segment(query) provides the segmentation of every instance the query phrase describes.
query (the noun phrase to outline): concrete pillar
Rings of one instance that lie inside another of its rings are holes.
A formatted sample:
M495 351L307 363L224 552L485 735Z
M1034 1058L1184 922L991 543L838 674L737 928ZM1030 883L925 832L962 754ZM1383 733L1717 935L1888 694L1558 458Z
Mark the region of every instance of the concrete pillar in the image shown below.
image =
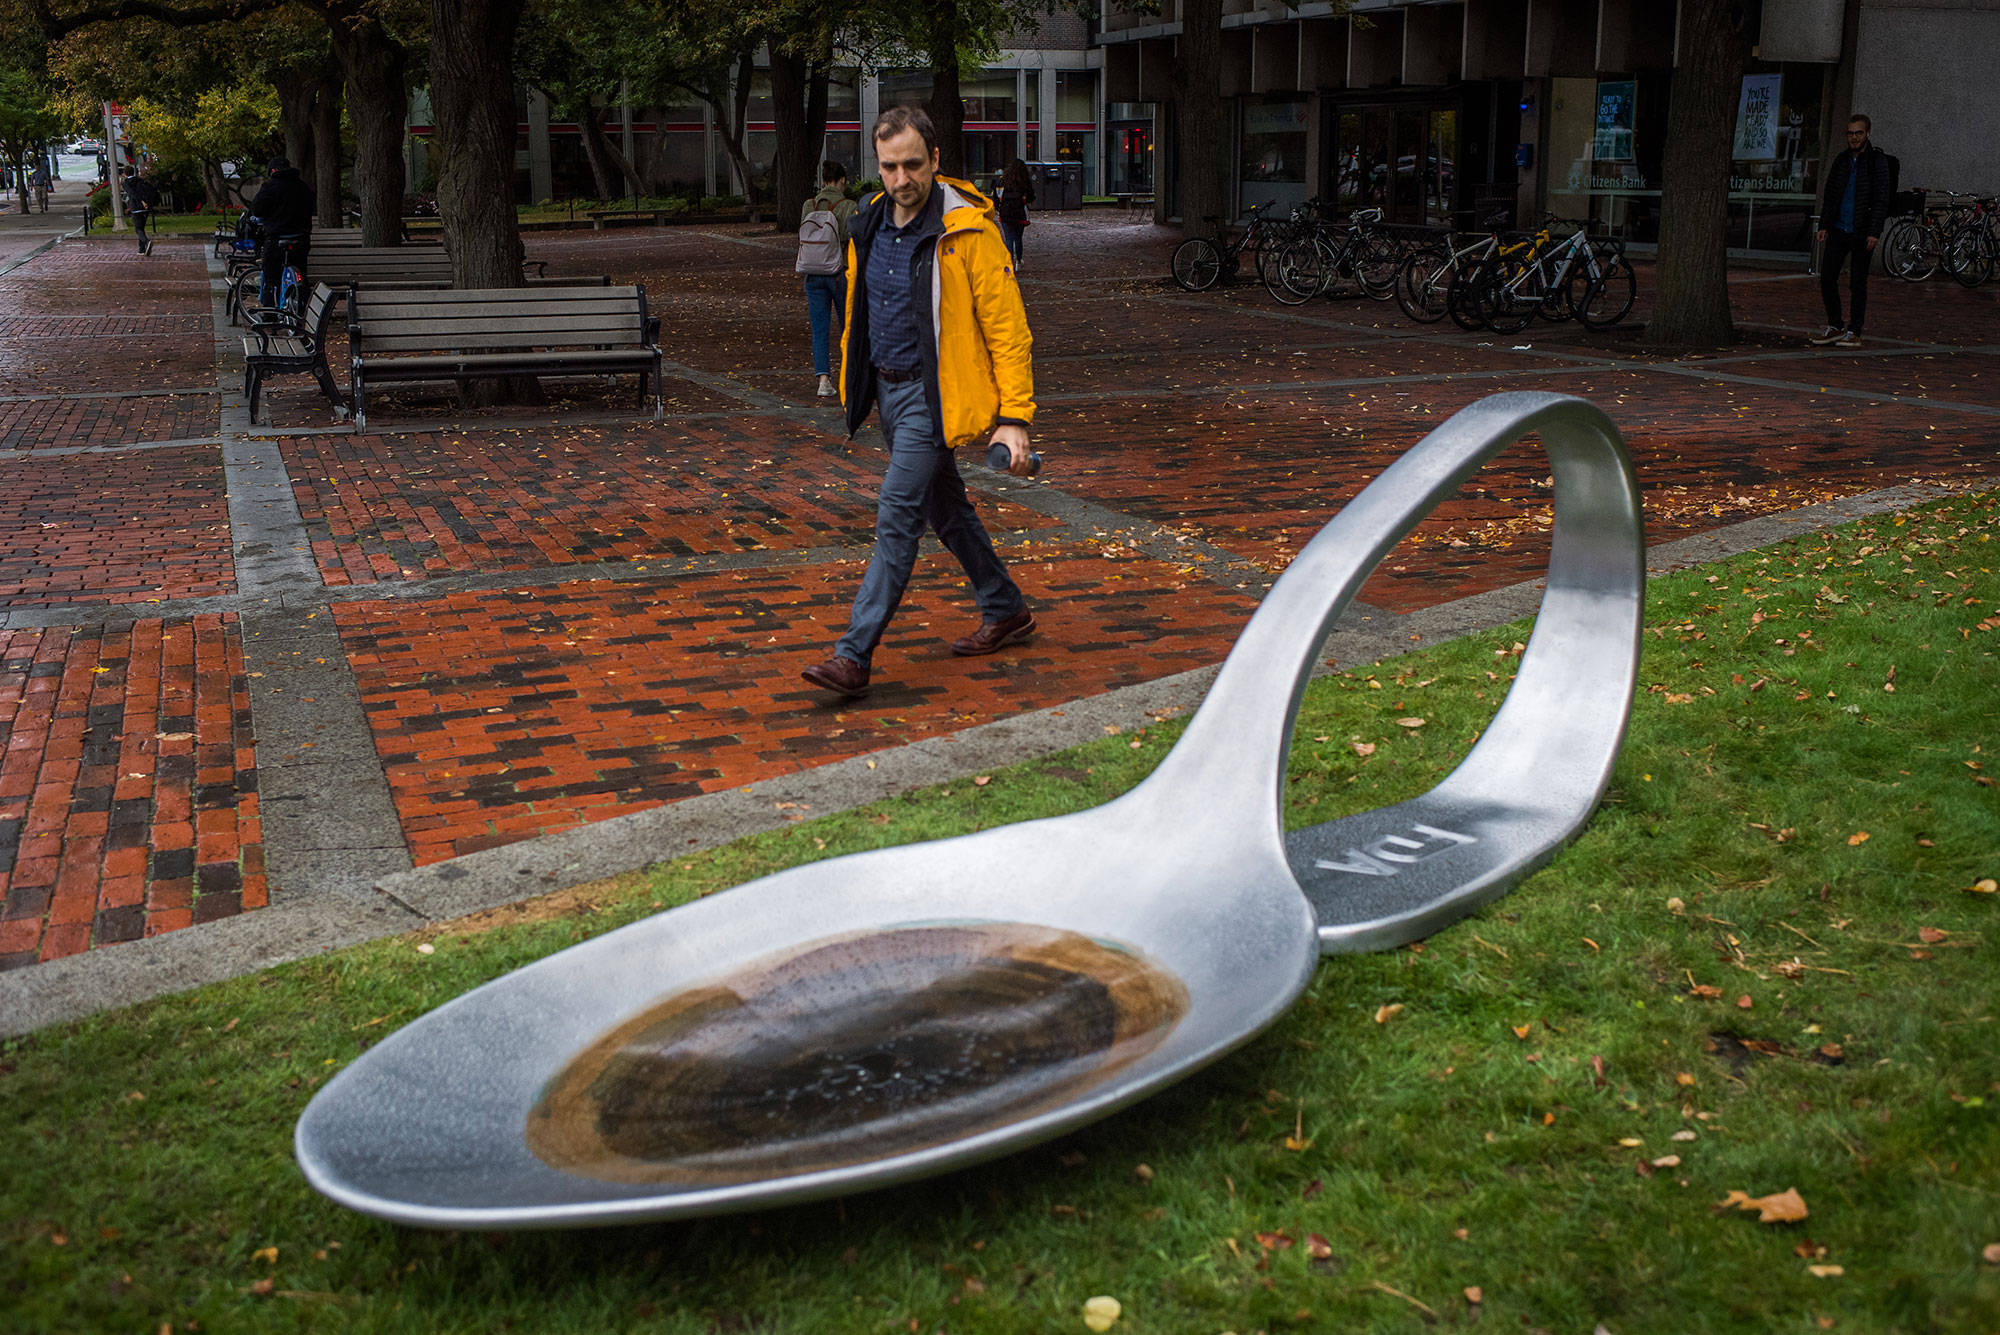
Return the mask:
M860 160L856 168L858 179L873 179L880 173L872 131L874 123L880 112L880 85L876 74L864 70L859 79L858 94L858 107L860 131Z
M1400 78L1403 66L1403 43L1405 10L1387 10L1371 12L1372 22L1366 27L1350 22L1347 74L1347 87L1359 89L1391 86Z
M1027 137L1027 85L1030 71L1025 68L1017 68L1015 72L1016 131L1014 157L1025 159L1027 155L1026 141Z
M1674 60L1676 7L1653 0L1599 0L1595 65L1597 71L1616 72L1671 68Z
M531 200L538 202L551 199L553 195L552 174L552 156L550 136L550 109L547 97L538 89L530 87L527 93L528 145Z
M1299 23L1297 87L1308 90L1338 89L1346 86L1350 24L1344 19L1308 19Z
M1412 6L1405 10L1402 68L1402 83L1407 86L1435 86L1457 81L1462 63L1463 7L1454 5Z
M1250 90L1253 94L1299 90L1299 23L1268 23L1252 27Z
M1521 79L1525 72L1525 52L1528 6L1527 0L1467 0L1464 10L1461 77L1465 80Z
M1057 94L1057 71L1051 68L1043 68L1038 71L1038 101L1037 154L1042 161L1054 161L1056 156Z
M1524 61L1526 77L1593 77L1597 47L1597 0L1529 0L1525 26Z

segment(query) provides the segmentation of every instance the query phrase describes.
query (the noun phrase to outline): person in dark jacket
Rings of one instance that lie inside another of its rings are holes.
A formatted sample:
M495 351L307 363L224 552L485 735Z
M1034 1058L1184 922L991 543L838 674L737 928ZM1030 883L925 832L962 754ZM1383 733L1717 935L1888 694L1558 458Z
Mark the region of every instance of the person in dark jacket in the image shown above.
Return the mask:
M144 176L144 167L135 167L134 172L122 183L127 212L136 230L139 254L149 254L152 242L146 231L151 212L161 204L160 191Z
M1847 132L1848 151L1836 157L1828 169L1817 237L1822 244L1821 287L1828 324L1823 334L1809 340L1815 346L1860 347L1866 311L1867 279L1871 260L1887 219L1891 203L1892 179L1887 155L1870 143L1871 120L1865 114L1851 117ZM1842 267L1850 265L1851 317L1844 322L1837 282Z
M1031 172L1023 160L1016 158L1004 169L996 199L999 224L1018 271L1021 267L1024 232L1028 222L1028 206L1037 200Z
M302 180L299 170L281 155L268 161L267 178L251 202L248 211L262 229L264 240L260 301L267 303L274 301L281 284L282 269L288 260L304 277L316 200L315 191Z

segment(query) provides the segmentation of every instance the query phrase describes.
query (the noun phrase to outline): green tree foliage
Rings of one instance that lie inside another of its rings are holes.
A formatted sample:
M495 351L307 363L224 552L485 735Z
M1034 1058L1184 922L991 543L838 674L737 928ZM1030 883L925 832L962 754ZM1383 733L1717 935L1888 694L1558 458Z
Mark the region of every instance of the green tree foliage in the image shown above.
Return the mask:
M26 173L41 142L61 134L65 126L64 118L52 107L48 88L27 70L0 66L0 155L13 170L19 193L19 212L30 212L30 199Z
M269 83L246 79L199 94L191 110L183 113L150 98L135 98L129 105L132 139L169 171L200 175L210 208L220 208L226 201L226 163L259 162L280 146L278 95Z

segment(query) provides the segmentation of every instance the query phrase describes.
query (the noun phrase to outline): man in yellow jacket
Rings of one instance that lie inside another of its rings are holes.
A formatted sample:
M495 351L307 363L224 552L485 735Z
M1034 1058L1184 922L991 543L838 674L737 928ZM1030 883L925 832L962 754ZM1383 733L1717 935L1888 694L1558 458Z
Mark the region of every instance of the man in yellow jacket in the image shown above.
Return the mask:
M1012 262L989 201L966 183L937 175L936 131L924 111L899 105L883 113L872 130L885 191L866 200L851 222L841 388L850 439L877 404L891 455L878 501L876 543L846 630L829 661L804 670L806 681L852 699L868 690L872 656L908 584L924 529L932 527L968 575L982 614L982 625L950 646L954 655L986 655L1031 636L1036 622L969 501L955 459L956 447L988 438L1009 448L1012 474L1032 475L1027 429L1034 415L1030 335Z

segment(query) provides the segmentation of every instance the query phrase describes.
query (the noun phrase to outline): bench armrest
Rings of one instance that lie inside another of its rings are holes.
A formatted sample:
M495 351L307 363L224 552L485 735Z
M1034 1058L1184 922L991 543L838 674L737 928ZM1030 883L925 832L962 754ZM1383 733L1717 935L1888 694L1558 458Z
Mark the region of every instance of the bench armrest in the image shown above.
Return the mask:
M537 277L546 277L546 260L524 260L522 265L524 272L532 267Z

